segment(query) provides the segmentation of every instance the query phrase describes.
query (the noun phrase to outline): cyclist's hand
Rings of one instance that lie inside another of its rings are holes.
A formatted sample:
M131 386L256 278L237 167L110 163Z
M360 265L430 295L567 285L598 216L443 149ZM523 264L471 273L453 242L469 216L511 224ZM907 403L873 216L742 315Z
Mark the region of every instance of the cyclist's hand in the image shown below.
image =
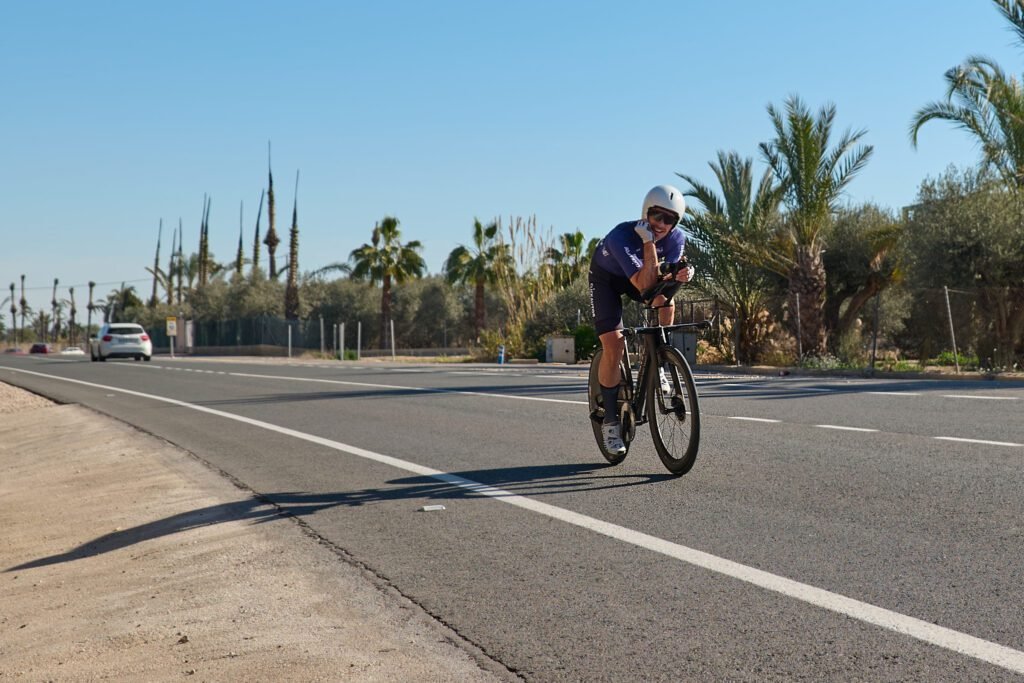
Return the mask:
M640 220L635 227L635 231L641 238L644 243L653 241L655 236L648 222L644 220Z
M675 278L676 281L685 283L693 279L695 269L693 265L688 264L686 267L682 268L676 273Z

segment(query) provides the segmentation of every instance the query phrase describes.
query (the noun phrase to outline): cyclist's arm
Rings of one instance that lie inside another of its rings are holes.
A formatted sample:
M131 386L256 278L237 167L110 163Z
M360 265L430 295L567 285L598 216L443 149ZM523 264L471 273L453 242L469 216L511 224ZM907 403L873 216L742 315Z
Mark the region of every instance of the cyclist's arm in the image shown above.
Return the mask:
M654 241L643 243L643 262L641 268L630 277L630 281L638 291L642 292L651 287L659 280L657 249Z

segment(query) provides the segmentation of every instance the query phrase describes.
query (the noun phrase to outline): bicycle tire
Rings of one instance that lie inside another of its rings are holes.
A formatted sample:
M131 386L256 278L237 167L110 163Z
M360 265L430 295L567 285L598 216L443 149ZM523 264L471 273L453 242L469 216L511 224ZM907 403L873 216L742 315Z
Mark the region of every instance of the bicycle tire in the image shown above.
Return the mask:
M590 421L598 447L603 456L609 463L616 465L622 462L628 454L631 442L624 440L626 452L621 454L609 453L605 448L601 430L603 415L603 407L601 403L601 392L598 373L600 360L603 354L603 349L599 348L595 353L591 362L588 381L588 402L590 410ZM625 372L624 364L620 361L620 374ZM619 397L621 402L623 398L623 393L620 387Z
M699 401L692 372L686 360L674 347L661 347L658 352L658 363L650 371L654 373L653 380L648 382L647 393L647 408L652 436L656 450L664 466L674 475L681 476L690 471L696 461L700 439L700 422ZM657 367L664 367L672 388L672 396L664 396L656 371Z

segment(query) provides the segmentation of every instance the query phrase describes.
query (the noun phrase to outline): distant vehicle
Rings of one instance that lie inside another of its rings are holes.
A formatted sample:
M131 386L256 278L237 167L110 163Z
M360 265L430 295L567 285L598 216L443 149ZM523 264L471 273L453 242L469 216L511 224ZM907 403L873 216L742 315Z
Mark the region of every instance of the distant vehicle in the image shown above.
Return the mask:
M89 348L91 361L105 361L109 358L133 358L137 361L141 360L150 361L152 354L152 341L142 326L134 323L104 323L97 335L91 338Z
M17 347L10 347L6 349L3 351L6 353L21 353L21 349Z
M35 343L30 347L29 354L47 354L53 352L52 348L49 344L41 343Z
M84 356L86 352L79 347L75 346L67 347L60 352L63 355L80 355Z

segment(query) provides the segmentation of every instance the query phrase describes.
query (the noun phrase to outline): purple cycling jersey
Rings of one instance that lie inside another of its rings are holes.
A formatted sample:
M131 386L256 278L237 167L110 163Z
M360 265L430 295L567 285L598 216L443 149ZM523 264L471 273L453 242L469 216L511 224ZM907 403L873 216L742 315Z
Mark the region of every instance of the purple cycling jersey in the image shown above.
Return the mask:
M643 264L643 241L634 229L639 221L628 221L618 225L598 244L592 259L592 263L613 276L631 277L640 270ZM663 238L655 243L659 261L674 263L680 261L683 255L685 246L685 234L681 228L674 228Z

